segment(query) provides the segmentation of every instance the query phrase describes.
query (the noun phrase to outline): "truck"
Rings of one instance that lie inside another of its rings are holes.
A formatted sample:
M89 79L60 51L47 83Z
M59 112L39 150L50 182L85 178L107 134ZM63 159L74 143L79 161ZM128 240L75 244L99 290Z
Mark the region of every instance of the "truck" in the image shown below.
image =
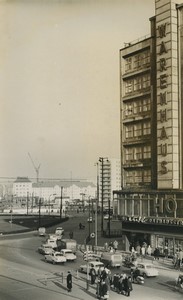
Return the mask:
M46 244L52 247L53 250L57 250L58 248L58 241L56 239L52 239L48 238L46 241Z
M122 266L122 255L121 253L117 253L103 252L101 255L101 259L100 259L104 264L105 265L108 267L118 267L118 268Z
M72 251L75 255L77 248L77 241L73 239L63 239L59 241L59 250L64 249L68 249L72 250Z
M39 227L38 230L39 236L45 236L46 234L46 228L44 227Z

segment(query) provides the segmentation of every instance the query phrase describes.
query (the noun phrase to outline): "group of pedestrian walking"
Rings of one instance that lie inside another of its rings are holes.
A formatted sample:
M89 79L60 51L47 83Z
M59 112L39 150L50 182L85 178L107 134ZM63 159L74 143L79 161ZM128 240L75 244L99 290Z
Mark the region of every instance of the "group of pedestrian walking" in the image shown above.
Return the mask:
M117 240L113 241L114 242L111 241L108 245L107 241L104 245L105 252L106 251L110 251L108 252L115 253L116 252L118 248L118 244L119 244Z
M104 269L99 268L96 278L97 278L96 294L98 299L102 299L105 300L109 298L110 283L110 279L111 273L108 269L104 267Z
M180 270L181 270L181 269L183 266L183 253L182 249L179 249L175 254L173 258L174 268Z
M115 273L113 276L111 284L111 288L118 293L121 294L128 296L130 296L130 292L133 290L132 285L132 277L127 275L126 273L118 274L120 273Z

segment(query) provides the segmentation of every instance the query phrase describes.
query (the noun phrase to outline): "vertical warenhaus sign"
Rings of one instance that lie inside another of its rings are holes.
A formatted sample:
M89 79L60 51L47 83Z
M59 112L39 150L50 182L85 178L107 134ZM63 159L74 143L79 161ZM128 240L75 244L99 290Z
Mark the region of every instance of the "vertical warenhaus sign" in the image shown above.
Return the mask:
M158 146L157 152L158 186L159 189L173 188L174 189L179 188L179 126L179 104L178 81L178 52L177 15L176 4L171 0L155 0L156 8L156 48L157 58L156 56L157 64L157 148Z

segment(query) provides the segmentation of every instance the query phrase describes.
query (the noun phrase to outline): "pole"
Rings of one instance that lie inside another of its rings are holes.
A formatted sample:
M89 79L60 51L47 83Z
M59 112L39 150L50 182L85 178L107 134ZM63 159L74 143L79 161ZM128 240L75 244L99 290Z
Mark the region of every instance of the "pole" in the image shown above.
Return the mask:
M32 213L33 211L33 203L34 197L34 193L32 193Z
M28 203L29 197L29 193L27 191L27 217L28 215Z
M51 195L49 195L49 217L50 215L50 199Z
M60 221L62 217L62 202L63 190L63 186L61 186L61 192L60 205Z
M13 219L12 215L13 211L13 196L12 194L11 203L11 222L10 220L11 228L12 228Z
M90 196L89 198L89 238L90 236ZM93 218L92 221L93 223Z
M110 198L109 196L108 202L108 206L109 212L108 216L109 216L108 224L109 236L110 238L110 224L111 226L110 221L110 216L111 218L110 211Z
M104 158L102 156L101 160L102 168L102 183L101 198L101 234L103 237L103 202L104 201L103 197L104 199L103 194L103 162Z
M39 227L41 227L41 199L39 197Z
M95 246L97 246L98 242L98 234L97 236L98 232L98 223L97 225L98 221L97 216L98 212L98 208L99 196L99 174L98 167L98 163L96 164L97 166L97 195L96 202L95 217Z

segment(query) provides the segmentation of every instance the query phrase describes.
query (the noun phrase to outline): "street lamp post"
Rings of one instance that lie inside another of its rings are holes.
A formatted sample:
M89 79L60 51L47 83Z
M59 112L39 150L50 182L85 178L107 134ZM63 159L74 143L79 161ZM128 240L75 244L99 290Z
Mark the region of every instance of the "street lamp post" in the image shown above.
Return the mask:
M41 199L39 197L39 227L41 227Z
M62 217L62 207L63 193L63 186L61 186L61 192L60 205L60 221Z
M27 216L28 214L28 206L29 196L29 192L27 192Z
M100 163L101 161L101 168L102 172L101 177L102 181L101 192L101 234L103 237L103 208L104 202L103 204L104 200L104 160L107 160L108 162L108 158L106 157L100 157L99 160Z
M109 215L108 224L109 236L110 238L110 224L111 226L110 221L110 216L111 218L110 209L110 196L108 199L108 206L109 212L108 217Z
M88 222L89 226L89 238L90 236L90 232L91 234L90 227L90 196L89 198L89 224ZM92 221L93 223L93 220Z
M95 246L97 246L98 242L98 221L97 217L98 213L98 209L99 195L99 173L98 166L98 162L96 163L97 169L97 193L96 198L95 213Z

